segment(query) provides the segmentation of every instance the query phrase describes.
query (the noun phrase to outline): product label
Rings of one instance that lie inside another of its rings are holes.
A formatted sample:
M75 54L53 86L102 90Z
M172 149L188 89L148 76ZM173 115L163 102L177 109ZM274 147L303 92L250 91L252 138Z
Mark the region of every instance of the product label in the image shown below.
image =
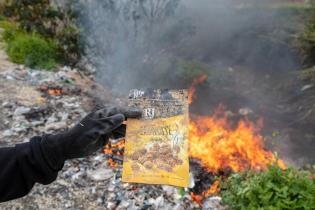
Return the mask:
M129 100L129 105L135 107L140 107L143 111L142 119L128 119L127 124L126 140L124 158L122 180L128 182L154 184L165 184L183 187L187 187L189 183L188 137L188 99L186 90L153 90L134 90L130 91Z

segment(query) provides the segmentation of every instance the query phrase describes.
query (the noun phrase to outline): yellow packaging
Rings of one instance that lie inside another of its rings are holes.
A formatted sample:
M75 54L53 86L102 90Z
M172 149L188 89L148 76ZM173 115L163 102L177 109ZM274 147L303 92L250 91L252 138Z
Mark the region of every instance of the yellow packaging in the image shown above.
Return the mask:
M187 187L189 183L188 137L188 99L186 90L132 90L130 93L129 105L142 108L143 112L143 119L128 119L127 124L126 140L123 166L122 181L127 182L153 184L163 184L183 187Z

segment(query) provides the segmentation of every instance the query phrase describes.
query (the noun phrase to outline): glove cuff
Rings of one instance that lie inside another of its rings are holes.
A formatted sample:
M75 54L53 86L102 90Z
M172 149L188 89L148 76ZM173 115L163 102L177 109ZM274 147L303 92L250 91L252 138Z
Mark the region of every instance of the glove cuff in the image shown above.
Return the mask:
M62 169L65 161L66 160L63 153L62 149L59 144L60 139L63 139L62 134L57 134L55 135L43 135L42 138L40 145L42 152L43 150L43 155L45 159L51 168L58 171Z

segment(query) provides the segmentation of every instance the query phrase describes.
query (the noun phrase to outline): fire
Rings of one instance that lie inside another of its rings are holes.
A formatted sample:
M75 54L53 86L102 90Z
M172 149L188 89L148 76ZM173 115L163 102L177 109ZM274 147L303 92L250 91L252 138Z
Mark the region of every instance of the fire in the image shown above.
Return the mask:
M196 194L192 192L190 194L193 200L198 203L198 204L202 206L202 201L207 197L211 195L213 195L219 192L220 188L219 189L221 181L218 180L214 182L208 190L204 192L200 195Z
M196 85L200 84L206 81L207 77L206 75L203 75L199 76L200 77L194 79L191 86L190 87L188 93L188 103L191 104L192 104L194 97L194 96L196 89Z
M120 164L116 162L114 156L118 157L122 157L123 156L123 152L125 145L125 141L126 140L122 139L115 143L110 143L106 145L105 144L104 151L103 149L104 154L109 156L108 161L108 165L113 168L117 168L119 165Z
M61 89L48 89L47 92L49 95L54 95L54 96L63 94L63 90Z
M233 127L223 107L219 106L212 116L200 116L190 119L189 128L189 157L199 159L201 164L209 173L216 174L222 170L226 170L236 172L241 172L247 170L254 170L258 171L265 170L268 165L276 162L281 168L285 169L285 165L282 160L278 160L276 156L272 152L267 150L264 146L264 139L260 132L262 128L263 121L252 122L245 118L238 121ZM119 155L122 156L125 141L122 140L115 144L108 144L104 149L104 153L110 156L108 162L111 167L117 167L118 163L112 157ZM216 180L209 189L198 195L191 192L191 198L202 206L202 201L208 196L219 193L221 180ZM194 79L192 85L189 89L189 103L190 105L193 101L196 90L195 86L207 80L207 75L203 75L198 78Z
M189 122L189 156L200 160L204 168L210 172L215 174L222 170L231 170L235 172L239 172L251 169L259 171L266 169L268 165L276 162L281 168L285 169L285 165L282 161L277 159L273 153L264 148L264 140L263 136L259 134L262 127L262 120L259 120L257 123L251 122L245 118L238 121L237 126L236 127L232 127L223 106L219 106L212 116L202 116L196 117ZM220 181L215 181L208 190L199 195L197 195L191 192L192 199L202 206L202 203L205 198L216 193L220 190ZM192 85L189 89L189 105L193 102L194 95L196 90L195 86L205 81L207 77L203 76L194 80Z
M231 169L235 172L239 172L250 169L255 170L264 170L270 164L276 161L276 158L272 152L266 150L263 145L264 139L259 133L261 129L261 122L256 123L256 124L245 119L239 121L236 128L231 128L228 121L227 115L223 113L222 108L219 108L212 117L198 117L189 123L189 136L190 134L189 143L189 153L191 157L199 159L203 165L209 172L217 172L221 169ZM283 162L279 160L278 163L280 167L285 168Z
M209 197L207 196L212 195L218 193L220 189L220 185L221 181L218 180L214 182L209 189L205 192L203 192L203 196L205 197Z

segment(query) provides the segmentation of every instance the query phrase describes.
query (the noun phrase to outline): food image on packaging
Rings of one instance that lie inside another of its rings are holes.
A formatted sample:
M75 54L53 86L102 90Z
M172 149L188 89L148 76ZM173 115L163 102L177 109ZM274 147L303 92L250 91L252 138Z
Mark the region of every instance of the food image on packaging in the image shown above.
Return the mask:
M167 172L171 172L173 171L173 167L183 164L183 160L180 159L178 155L180 150L180 146L175 146L174 150L169 144L163 144L161 145L157 143L155 143L148 149L141 149L137 150L132 154L130 158L134 161L135 161L131 166L134 171L138 170L141 171L141 168L152 169L158 169L163 170Z
M129 105L143 109L143 115L142 119L128 119L127 124L126 141L123 168L122 181L127 182L154 184L165 184L184 187L188 187L189 181L188 141L188 102L186 90L132 90L130 94Z

